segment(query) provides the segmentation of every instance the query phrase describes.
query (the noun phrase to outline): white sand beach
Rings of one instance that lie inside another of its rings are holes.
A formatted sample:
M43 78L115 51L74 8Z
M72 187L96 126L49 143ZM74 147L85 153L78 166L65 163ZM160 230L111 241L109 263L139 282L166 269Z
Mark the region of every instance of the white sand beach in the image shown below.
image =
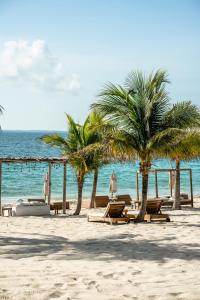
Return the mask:
M88 299L120 300L131 299L161 299L172 300L177 299L200 300L200 236L199 232L200 224L200 201L195 199L195 208L184 208L180 211L168 211L171 217L171 223L157 222L137 224L111 225L100 223L88 223L86 218L87 210L83 208L81 216L77 217L73 216L67 217L62 215L47 217L0 217L0 299L31 300L61 299L65 300Z

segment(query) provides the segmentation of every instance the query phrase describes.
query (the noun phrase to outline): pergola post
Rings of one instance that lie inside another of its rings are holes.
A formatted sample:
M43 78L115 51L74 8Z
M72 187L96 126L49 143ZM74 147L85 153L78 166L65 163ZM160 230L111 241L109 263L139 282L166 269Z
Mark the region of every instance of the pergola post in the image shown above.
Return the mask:
M156 194L156 198L158 198L158 179L157 172L155 172L155 188Z
M191 200L191 207L193 207L193 190L192 177L192 171L190 168L189 172L190 176L190 186Z
M2 214L2 205L1 201L2 191L2 162L0 162L0 217Z
M50 205L51 199L51 170L52 166L50 162L49 161L48 167L49 165L48 178L48 205Z
M172 171L170 171L170 194L171 198L173 195L173 191L172 178Z
M66 175L67 171L67 166L66 162L64 162L63 167L63 214L66 214L66 181L67 173Z
M136 187L137 197L137 201L139 201L139 182L138 177L138 173L136 170Z

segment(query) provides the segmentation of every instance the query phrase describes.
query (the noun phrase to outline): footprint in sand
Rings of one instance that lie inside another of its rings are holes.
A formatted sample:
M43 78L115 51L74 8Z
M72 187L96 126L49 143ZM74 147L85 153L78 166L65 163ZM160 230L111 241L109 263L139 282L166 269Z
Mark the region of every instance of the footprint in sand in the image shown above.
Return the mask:
M133 297L127 294L123 294L122 297L135 300L138 298L134 297Z
M136 275L142 272L140 271L142 270L136 270L131 273L132 275Z
M62 287L64 285L61 283L55 283L54 286L57 287Z
M172 293L169 293L170 296L175 296L173 297L179 296L183 293L180 292L176 292Z
M49 293L48 299L54 298L58 298L61 297L62 293L60 291L56 291L54 292L50 294Z
M97 292L101 293L103 291L99 284L97 284L96 287Z
M113 273L109 273L102 276L106 279L113 278L114 273L113 275Z
M104 274L102 272L98 272L96 273L98 276L102 276Z
M88 281L87 287L88 289L92 289L92 288L96 287L96 281L90 281L89 283Z

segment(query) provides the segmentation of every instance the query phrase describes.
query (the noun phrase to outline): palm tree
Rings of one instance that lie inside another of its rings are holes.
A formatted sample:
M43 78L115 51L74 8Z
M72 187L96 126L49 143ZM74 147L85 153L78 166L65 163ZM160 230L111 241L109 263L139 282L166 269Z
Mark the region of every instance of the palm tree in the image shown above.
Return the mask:
M151 167L152 160L161 156L160 147L172 143L177 134L184 137L183 127L185 126L185 122L182 111L170 106L169 98L166 89L166 84L169 83L166 72L159 70L147 76L140 72L133 72L128 76L124 87L119 85L109 84L103 89L99 95L99 100L92 104L92 108L104 115L108 120L113 122L118 128L118 142L116 139L116 144L119 142L121 149L126 150L128 155L140 160L140 172L142 176L142 199L141 208L138 216L137 221L143 221L146 210L146 206L148 186L148 173Z
M200 112L199 108L191 103L191 101L184 101L173 105L172 109L168 112L168 117L173 127L177 127L182 129L181 134L175 135L174 140L169 145L160 145L160 151L165 158L169 158L176 162L175 197L173 208L176 209L181 209L180 202L180 168L181 160L188 160L197 158L200 154L200 130L199 132L200 124Z
M76 123L70 115L67 115L68 127L68 131L66 139L61 136L57 134L50 135L46 135L40 138L42 142L46 143L53 147L58 147L62 151L63 155L67 157L71 166L75 169L77 181L78 189L78 197L77 206L74 214L77 215L80 213L82 202L82 197L83 187L85 176L89 171L98 170L100 157L100 152L91 148L90 151L85 149L89 146L94 145L100 141L101 135L96 131L92 127L92 118L94 118L93 113L88 116L83 125Z
M99 169L102 165L106 164L108 160L106 160L104 154L103 156L101 150L100 152L98 147L98 151L92 149L93 157L93 168L94 173L92 191L90 203L90 208L94 208L95 199L96 195L98 179ZM89 124L89 128L95 135L96 133L96 147L98 144L102 145L104 135L103 130L102 130L105 125L102 116L94 111L92 111L89 116L88 119ZM90 152L89 147L86 151Z
M170 158L172 160L176 162L176 170L175 191L175 197L173 207L173 209L181 209L180 196L180 169L181 161L185 160L186 161L193 159L198 159L200 156L200 130L197 128L192 128L194 129L185 130L185 134L184 141L181 136L181 138L176 137L176 140L171 144L167 147L165 147L164 151L166 158ZM193 126L199 126L198 122L199 116L195 119L196 124L193 124ZM196 111L197 113L198 115L198 111Z
M114 128L110 122L105 121L102 115L93 110L89 115L87 119L87 129L90 133L90 135L94 137L93 143L87 145L76 153L82 156L87 157L90 163L90 171L94 172L92 190L90 202L90 208L94 208L95 199L96 195L98 179L99 169L104 165L109 163L112 159L110 154L110 150L109 137L114 129Z

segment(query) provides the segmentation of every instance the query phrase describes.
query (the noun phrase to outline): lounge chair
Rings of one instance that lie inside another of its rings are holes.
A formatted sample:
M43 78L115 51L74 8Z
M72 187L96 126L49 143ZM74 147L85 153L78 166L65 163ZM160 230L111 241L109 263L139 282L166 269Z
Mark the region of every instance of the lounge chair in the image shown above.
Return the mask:
M101 207L107 207L109 201L109 197L107 196L96 196L95 199L95 206L96 208Z
M127 204L128 206L132 205L132 200L129 194L125 194L123 195L118 195L116 201L124 201L126 206Z
M107 222L111 224L116 224L119 222L124 222L128 223L129 221L129 219L126 214L127 212L128 211L124 210L125 206L125 202L109 202L104 213L93 214L89 214L87 218L90 223L90 221L99 222Z
M61 201L56 201L50 204L50 210L54 210L55 215L58 214L58 211L63 209L63 202ZM66 209L70 209L69 201L66 201Z
M157 200L147 200L146 215L145 213L144 220L148 222L155 221L165 221L169 222L170 220L169 215L167 214L163 214L161 210L162 202L163 201L159 199ZM137 213L135 212L128 211L127 216L131 219L136 219L137 215Z
M190 199L189 198L188 194L184 193L181 193L180 196L180 202L181 206L189 205L189 206L193 207L193 201ZM165 198L159 198L163 200L162 206L169 207L173 207L174 201L174 199L172 198L167 199Z
M147 220L145 221L149 222L157 220L161 221L162 220L169 222L170 220L169 215L167 214L163 214L161 210L162 202L162 200L148 200L147 203L146 212L144 220Z

